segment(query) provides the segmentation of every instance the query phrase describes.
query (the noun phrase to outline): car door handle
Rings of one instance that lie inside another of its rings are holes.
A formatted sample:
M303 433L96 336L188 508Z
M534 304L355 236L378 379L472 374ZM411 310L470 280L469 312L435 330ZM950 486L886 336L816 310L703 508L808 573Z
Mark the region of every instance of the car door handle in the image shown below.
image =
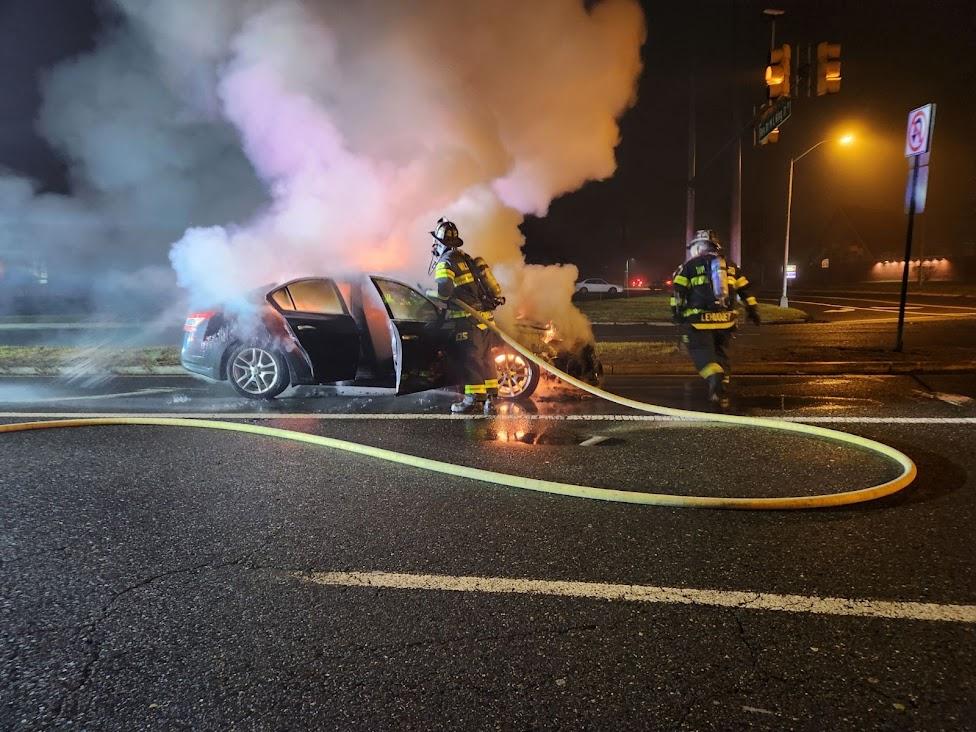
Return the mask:
M403 341L412 340L417 340L419 336L415 335L402 335L401 338Z
M298 325L296 330L316 330L316 327L311 325Z

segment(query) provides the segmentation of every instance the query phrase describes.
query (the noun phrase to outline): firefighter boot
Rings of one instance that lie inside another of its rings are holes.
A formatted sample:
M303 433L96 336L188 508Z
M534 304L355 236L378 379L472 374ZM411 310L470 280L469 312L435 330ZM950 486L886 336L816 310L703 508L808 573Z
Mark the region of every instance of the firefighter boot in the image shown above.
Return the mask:
M492 397L488 397L483 403L483 411L485 415L495 414L497 411L497 399L493 399Z
M723 409L729 407L729 400L726 390L726 381L722 373L710 375L707 380L709 401Z
M460 401L456 402L451 405L451 412L455 414L464 414L477 412L482 410L481 402L472 394L466 394Z

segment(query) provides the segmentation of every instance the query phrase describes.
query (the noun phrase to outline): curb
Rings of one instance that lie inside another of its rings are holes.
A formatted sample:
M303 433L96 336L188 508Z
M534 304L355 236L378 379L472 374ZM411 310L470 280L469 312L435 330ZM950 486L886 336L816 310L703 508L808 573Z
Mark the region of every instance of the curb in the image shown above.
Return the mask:
M674 328L679 326L670 321L591 321L591 326L640 326L663 327ZM804 320L788 320L771 322L763 321L762 326L794 325L823 322L830 322L828 321L817 321L812 318Z
M742 375L809 375L813 376L834 375L899 375L922 374L963 374L976 373L976 362L948 363L879 361L875 362L855 361L795 362L770 362L748 362L734 365L733 372ZM615 364L609 361L605 366L606 372L611 375L655 376L668 375L697 375L691 366L669 366L656 369L645 364Z

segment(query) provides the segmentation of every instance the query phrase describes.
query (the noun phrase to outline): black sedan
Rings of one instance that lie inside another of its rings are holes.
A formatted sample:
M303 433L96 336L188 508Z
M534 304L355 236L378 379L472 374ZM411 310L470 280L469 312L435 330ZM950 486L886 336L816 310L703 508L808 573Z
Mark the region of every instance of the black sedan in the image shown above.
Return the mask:
M272 399L290 385L340 384L388 388L401 395L456 384L448 351L454 327L445 317L444 308L404 283L380 276L368 276L349 281L337 281L326 277L302 278L254 291L243 302L189 314L185 322L181 362L188 371L216 380L227 380L240 395L256 399ZM493 355L499 374L500 396L511 400L530 396L539 382L539 367L502 346Z

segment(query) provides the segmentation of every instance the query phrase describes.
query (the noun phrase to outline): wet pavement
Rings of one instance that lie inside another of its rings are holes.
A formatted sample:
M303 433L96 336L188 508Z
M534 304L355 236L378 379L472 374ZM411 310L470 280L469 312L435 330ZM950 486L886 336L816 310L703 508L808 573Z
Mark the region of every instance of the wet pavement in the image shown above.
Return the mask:
M960 375L921 377L738 377L733 410L742 413L810 421L881 440L911 455L920 475L912 489L879 502L826 511L749 513L628 506L513 490L304 445L251 436L154 427L109 427L2 435L0 582L0 729L431 728L927 728L966 729L976 713L976 623L952 619L955 605L976 605L976 554L970 537L976 514L976 378ZM380 393L291 390L270 404L240 399L226 386L186 378L132 377L85 385L37 378L0 379L0 420L76 414L163 414L234 419L333 436L471 466L604 487L718 495L784 495L860 487L892 476L893 467L873 455L803 437L653 417L564 390L551 391L498 417L450 417L445 412L454 396L444 391L399 398ZM648 603L552 595L541 587L502 593L470 577L589 583L674 588L680 600ZM690 409L707 408L698 379L680 377L610 377L606 389L633 398ZM829 601L927 603L929 615L901 619L837 615ZM414 579L414 586L356 587L320 582L320 575L378 571ZM749 599L788 595L777 610L753 609ZM453 591L429 588L429 575L449 578Z
M246 399L237 395L226 382L217 383L191 377L151 376L131 376L76 381L43 377L0 377L0 412L57 413L111 412L240 415L270 417L279 414L341 414L353 416L367 414L448 415L448 407L457 398L451 391L435 391L397 397L382 389L350 387L292 387L272 401ZM732 412L761 416L842 416L846 414L927 417L950 417L976 414L971 400L976 399L976 376L969 374L936 375L812 376L735 376L732 394ZM710 411L701 379L696 376L609 375L604 385L605 390L649 403L700 411ZM631 410L564 387L543 386L530 401L502 404L502 412L526 415L634 414Z

